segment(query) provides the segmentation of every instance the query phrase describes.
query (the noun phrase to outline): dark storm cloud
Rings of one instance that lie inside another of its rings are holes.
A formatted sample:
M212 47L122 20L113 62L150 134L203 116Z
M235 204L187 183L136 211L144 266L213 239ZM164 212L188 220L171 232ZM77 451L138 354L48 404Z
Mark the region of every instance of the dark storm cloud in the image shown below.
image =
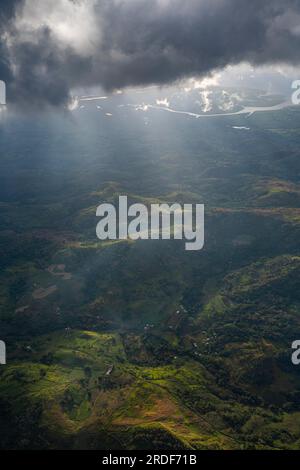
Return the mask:
M2 21L7 21L14 17L16 9L22 2L24 0L1 0L1 5L0 3L1 8L0 13L0 17Z
M258 65L282 62L298 66L300 59L300 0L99 0L94 6L93 14L101 33L99 37L89 37L94 50L79 51L71 44L59 41L49 26L35 27L34 34L25 39L19 30L9 26L12 40L8 50L3 39L1 51L1 64L6 64L12 100L21 103L40 104L44 103L57 104L66 102L70 89L78 86L101 85L108 89L119 88L130 85L163 84L188 76L206 74L214 70L245 61ZM2 28L6 28L7 18L13 18L16 2L0 2ZM75 7L80 0L72 0Z
M54 106L66 103L68 101L71 88L81 85L85 85L89 84L92 71L91 65L92 59L88 56L77 55L71 46L61 47L54 38L49 28L43 27L36 34L36 42L26 41L16 45L13 49L13 56L18 70L8 88L9 94L12 102L15 102L22 106L29 104L34 107L45 104L49 104Z
M0 35L2 35L9 26L11 22L15 16L16 10L21 4L23 0L1 0L0 7ZM10 83L13 79L10 62L8 57L9 55L7 48L6 41L1 37L0 46L0 79Z
M300 15L300 2L293 0L250 0L190 0L186 2L175 0L168 2L162 7L160 2L137 1L120 2L119 8L115 8L115 2L106 2L104 29L104 50L102 66L102 81L108 86L118 86L151 82L166 82L184 76L198 73L202 74L227 65L247 61L259 64L282 61L298 63L300 56L300 35L295 34L292 28L296 13ZM109 54L116 50L121 56L114 58Z

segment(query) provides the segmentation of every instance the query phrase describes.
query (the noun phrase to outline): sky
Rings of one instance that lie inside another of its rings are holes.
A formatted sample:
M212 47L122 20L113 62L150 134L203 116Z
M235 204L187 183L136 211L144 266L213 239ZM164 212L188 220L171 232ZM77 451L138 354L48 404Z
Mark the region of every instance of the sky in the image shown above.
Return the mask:
M245 82L254 76L268 86L281 86L286 78L296 79L300 60L300 0L72 0L0 0L0 78L6 82L9 101L21 107L65 106L69 101L74 89L98 86L108 91L134 86L167 85L183 80L222 77L229 82L237 80L242 76Z

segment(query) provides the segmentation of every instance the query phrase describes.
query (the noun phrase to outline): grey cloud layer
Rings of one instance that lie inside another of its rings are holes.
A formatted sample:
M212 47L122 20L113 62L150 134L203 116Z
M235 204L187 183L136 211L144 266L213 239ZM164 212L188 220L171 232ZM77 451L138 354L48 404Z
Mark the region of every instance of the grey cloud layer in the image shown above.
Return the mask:
M71 45L59 40L50 27L41 25L25 38L14 24L15 7L22 8L22 0L8 1L2 0L0 5L1 33L9 31L9 42L3 35L1 44L0 77L8 81L10 99L20 104L38 105L47 103L57 105L65 103L72 88L81 86L100 85L108 89L119 88L130 85L161 84L192 75L204 74L227 65L248 61L254 64L266 64L282 62L298 65L300 61L300 0L105 0L95 2L93 14L101 34L89 39L94 48L79 51ZM82 0L68 0L76 6Z

